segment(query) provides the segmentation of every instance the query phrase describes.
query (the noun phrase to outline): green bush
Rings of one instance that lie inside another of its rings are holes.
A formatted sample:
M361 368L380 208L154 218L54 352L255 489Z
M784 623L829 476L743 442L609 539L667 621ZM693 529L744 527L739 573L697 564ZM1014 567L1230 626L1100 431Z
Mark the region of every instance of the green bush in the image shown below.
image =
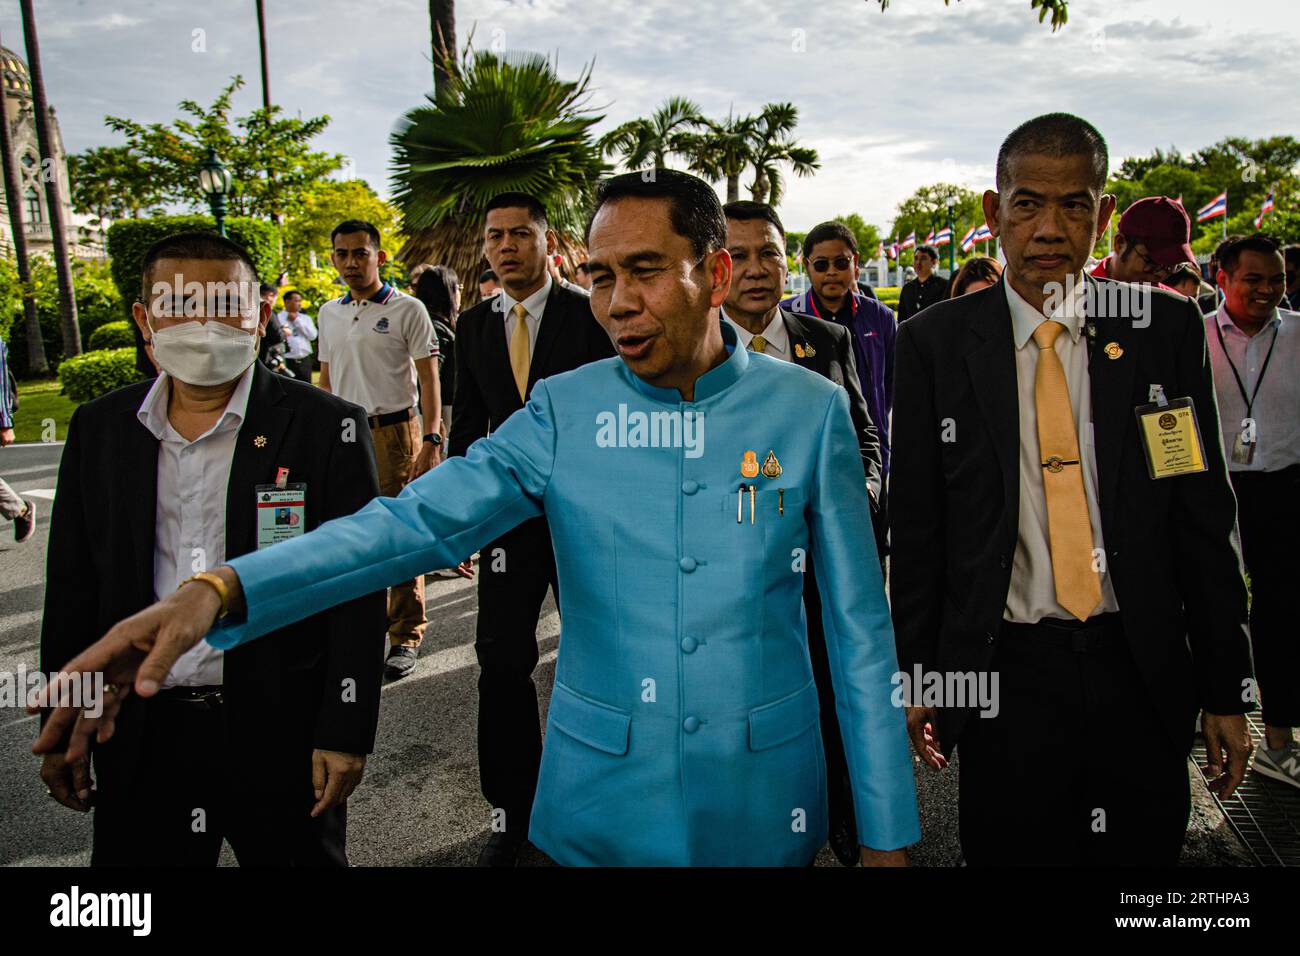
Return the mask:
M132 323L125 321L113 321L100 326L91 333L85 349L88 352L110 349L135 348L134 332Z
M102 324L122 318L121 298L110 276L108 263L89 260L74 260L72 267L82 345L85 350L90 335ZM27 335L22 305L22 294L14 259L0 259L0 336L8 341L13 369L19 377L28 377ZM29 260L31 268L39 321L47 360L51 368L56 368L63 355L63 338L58 306L57 280L52 260L46 255L32 255Z
M188 231L216 231L215 220L200 214L117 220L108 228L107 245L112 267L112 277L123 302L128 306L140 297L144 255L154 243L171 234ZM248 252L263 282L274 282L281 270L279 233L276 226L264 220L241 217L232 217L224 220L228 237Z
M135 349L131 347L89 352L64 360L59 366L58 375L65 394L75 402L84 402L141 379L135 364Z

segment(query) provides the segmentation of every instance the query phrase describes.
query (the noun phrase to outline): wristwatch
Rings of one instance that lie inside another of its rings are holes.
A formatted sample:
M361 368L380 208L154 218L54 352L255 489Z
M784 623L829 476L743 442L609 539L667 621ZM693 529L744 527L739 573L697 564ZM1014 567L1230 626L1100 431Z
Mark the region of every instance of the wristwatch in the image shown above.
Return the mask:
M437 433L431 433L423 435L423 441L432 444L436 447L441 445L443 441L441 434Z

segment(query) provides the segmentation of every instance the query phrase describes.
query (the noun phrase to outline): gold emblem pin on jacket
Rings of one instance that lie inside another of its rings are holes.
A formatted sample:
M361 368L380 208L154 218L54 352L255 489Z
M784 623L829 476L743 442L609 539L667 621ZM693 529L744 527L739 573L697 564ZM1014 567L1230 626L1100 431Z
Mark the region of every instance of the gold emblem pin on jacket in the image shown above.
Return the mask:
M762 467L762 472L765 477L770 479L774 479L780 476L783 470L773 450L769 450Z

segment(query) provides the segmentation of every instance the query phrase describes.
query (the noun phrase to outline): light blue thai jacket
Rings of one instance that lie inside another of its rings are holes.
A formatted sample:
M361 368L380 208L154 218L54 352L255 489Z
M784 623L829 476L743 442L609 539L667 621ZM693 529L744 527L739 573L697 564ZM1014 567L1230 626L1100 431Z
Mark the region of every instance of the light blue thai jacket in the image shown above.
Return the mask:
M408 485L397 498L377 498L353 516L330 521L304 536L234 559L248 606L246 622L215 629L207 639L220 649L232 647L343 601L457 563L526 518L547 515L558 565L562 635L529 839L562 865L805 865L814 857L827 835L825 766L802 607L803 568L813 560L823 599L826 640L862 843L878 849L901 848L921 838L904 716L890 701L896 658L892 626L870 528L860 455L843 389L803 368L736 348L734 332L724 327L729 359L698 379L694 402L640 380L616 357L538 382L529 402L490 436ZM771 450L782 469L778 477L741 477L747 454L761 467Z

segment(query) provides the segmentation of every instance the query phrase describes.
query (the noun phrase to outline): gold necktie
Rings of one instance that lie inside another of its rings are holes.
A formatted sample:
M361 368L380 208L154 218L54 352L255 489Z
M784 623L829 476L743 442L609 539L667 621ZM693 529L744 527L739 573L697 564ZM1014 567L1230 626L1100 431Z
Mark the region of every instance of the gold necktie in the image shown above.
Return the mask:
M757 352L761 353L765 352L767 341L764 336L760 334L755 334L751 340L751 350Z
M1053 344L1066 327L1053 320L1046 320L1034 331L1033 338L1039 349L1035 380L1035 399L1044 491L1047 509L1050 551L1057 602L1078 619L1085 620L1099 604L1101 593L1099 576L1094 566L1092 531L1084 486L1075 425L1066 376Z
M526 396L530 364L529 333L526 321L528 313L523 304L516 304L511 311L516 321L509 345L509 356L512 370L521 400L526 400Z

